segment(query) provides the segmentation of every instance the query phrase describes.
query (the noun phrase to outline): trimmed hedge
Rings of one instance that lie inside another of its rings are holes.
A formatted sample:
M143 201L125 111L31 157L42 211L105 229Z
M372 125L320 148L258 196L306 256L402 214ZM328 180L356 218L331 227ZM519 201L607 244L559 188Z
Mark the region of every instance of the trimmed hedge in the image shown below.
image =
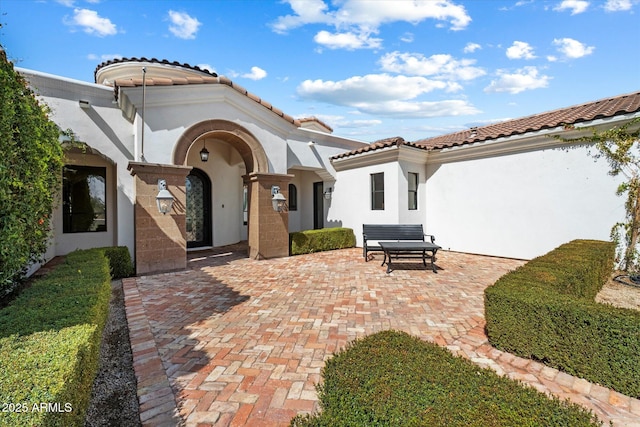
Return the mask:
M563 245L547 254L537 258L499 279L496 283L485 290L485 305L486 327L490 343L495 347L522 357L535 360L570 374L615 390L631 397L640 398L640 312L596 303L594 298L612 273L615 245L609 242L582 240L577 240Z
M290 422L293 427L388 426L479 426L594 426L602 424L587 410L570 402L548 397L532 388L524 386L487 368L481 368L466 359L451 354L448 350L398 331L383 331L353 342L326 362L322 372L324 383L317 386L322 410L319 414L297 416Z
M334 228L328 228L290 233L290 255L298 255L330 250L355 247L356 241L353 230L349 228L336 227Z
M134 275L134 270L131 258L128 248L125 246L121 246L117 247L108 247L100 248L109 261L110 271L112 279L120 279Z
M22 291L10 305L0 310L0 402L0 425L25 426L82 426L90 399L92 384L98 369L99 352L102 333L108 314L111 291L110 267L105 253L120 253L121 249L115 250L93 249L73 252L67 255L65 261L47 275L34 281L31 286Z

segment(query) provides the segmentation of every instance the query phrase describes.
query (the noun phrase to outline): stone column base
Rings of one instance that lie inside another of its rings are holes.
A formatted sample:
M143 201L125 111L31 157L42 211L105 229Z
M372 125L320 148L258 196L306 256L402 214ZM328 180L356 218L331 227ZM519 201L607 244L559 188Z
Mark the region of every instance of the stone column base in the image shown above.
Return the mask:
M185 269L187 262L186 239L186 178L192 167L135 162L130 162L128 167L135 180L135 205L134 210L135 232L135 263L137 275ZM174 198L173 210L165 215L160 213L157 207L156 200L159 179L164 179L167 184L167 188Z
M248 250L249 257L253 259L265 259L289 256L288 208L279 213L273 209L272 198L272 186L278 186L288 202L288 185L294 175L276 174L251 173L243 177L249 188Z

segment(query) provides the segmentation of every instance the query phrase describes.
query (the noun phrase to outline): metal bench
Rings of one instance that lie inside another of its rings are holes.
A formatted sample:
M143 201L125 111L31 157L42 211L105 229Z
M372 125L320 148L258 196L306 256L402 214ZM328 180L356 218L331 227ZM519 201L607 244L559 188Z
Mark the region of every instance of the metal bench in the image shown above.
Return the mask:
M384 252L384 259L382 265L387 264L387 272L391 272L391 259L392 255L396 258L421 258L425 267L427 258L431 261L433 271L436 272L435 259L436 251L441 248L434 243L436 237L424 233L422 224L363 224L363 256L367 262L369 258L369 252ZM425 241L425 237L429 237L429 241Z

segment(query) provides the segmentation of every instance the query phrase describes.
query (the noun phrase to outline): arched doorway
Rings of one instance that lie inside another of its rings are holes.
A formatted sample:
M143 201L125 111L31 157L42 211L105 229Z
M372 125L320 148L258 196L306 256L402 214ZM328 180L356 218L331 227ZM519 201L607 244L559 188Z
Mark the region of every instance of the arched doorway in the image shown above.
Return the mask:
M240 179L236 182L240 187L237 193L227 180L234 174L225 175L222 179L213 178L212 183L217 187L213 189L214 198L212 212L215 237L213 244L219 247L226 239L217 231L227 231L233 228L234 220L243 219L244 213L238 209L239 216L235 216L229 220L228 214L235 215L234 204L229 204L219 196L229 194L242 195L242 188L246 187L247 217L243 225L248 245L248 253L251 258L259 259L289 256L288 212L272 208L272 190L277 187L286 198L288 194L288 184L293 175L271 173L265 149L257 138L245 128L236 123L224 120L212 119L197 123L188 128L177 141L172 155L174 164L187 166L197 164L201 160L195 155L200 148L198 144L212 141L207 150L212 150L214 143L223 143L231 149L240 160L244 174L236 176ZM206 168L208 172L220 174L222 170L213 167L212 162L217 156L210 156ZM222 169L238 164L234 161L232 165L227 162ZM282 151L286 150L286 145L282 145ZM242 207L241 198L237 206ZM190 149L197 146L196 151Z
M212 245L212 225L211 202L211 181L205 172L197 168L193 168L187 177L186 184L186 232L187 248L207 247Z

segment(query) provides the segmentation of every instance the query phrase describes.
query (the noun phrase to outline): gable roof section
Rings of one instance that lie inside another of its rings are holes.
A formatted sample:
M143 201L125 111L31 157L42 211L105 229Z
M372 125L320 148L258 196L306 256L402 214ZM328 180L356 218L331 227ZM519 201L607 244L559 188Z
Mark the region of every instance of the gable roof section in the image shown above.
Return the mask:
M430 138L409 142L399 137L383 139L361 148L332 157L332 159L339 159L402 144L428 150L436 150L488 141L564 126L570 126L580 123L627 114L640 112L640 91L555 110L480 127L472 128L462 131Z
M405 140L401 137L390 137L392 138L387 138L376 141L370 144L354 150L336 155L331 157L331 160L340 159L365 153L381 149L393 147L407 146L425 150L429 149L427 147L411 142Z
M97 66L94 75L98 83L98 76L105 67L112 66L118 64L129 65L134 63L149 64L160 67L165 66L188 71L191 74L179 73L164 73L167 75L157 76L148 75L145 79L145 86L167 86L201 84L223 84L228 86L284 119L297 127L301 126L300 120L296 119L254 94L248 91L243 87L236 84L226 77L218 75L187 64L181 64L177 62L170 62L166 60L159 60L155 58L150 59L144 58L127 58L117 59L105 62ZM143 80L142 75L134 77L124 77L118 78L106 84L114 87L115 95L117 100L119 88L126 87L137 87L142 86Z

